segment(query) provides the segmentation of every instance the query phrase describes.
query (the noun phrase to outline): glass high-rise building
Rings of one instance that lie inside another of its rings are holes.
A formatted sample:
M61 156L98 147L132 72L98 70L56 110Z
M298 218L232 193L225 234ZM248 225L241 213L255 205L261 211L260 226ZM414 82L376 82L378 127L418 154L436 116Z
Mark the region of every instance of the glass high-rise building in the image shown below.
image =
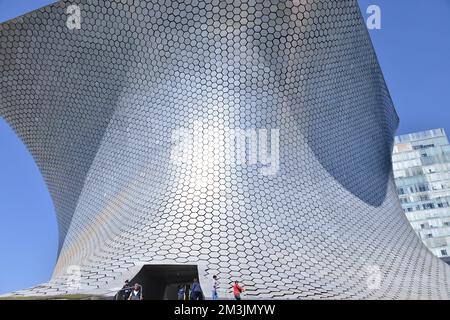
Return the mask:
M395 138L395 144L393 154L393 163L394 175L398 193L405 213L413 228L428 248L437 256L450 263L450 145L444 130L440 129L426 131L402 135Z

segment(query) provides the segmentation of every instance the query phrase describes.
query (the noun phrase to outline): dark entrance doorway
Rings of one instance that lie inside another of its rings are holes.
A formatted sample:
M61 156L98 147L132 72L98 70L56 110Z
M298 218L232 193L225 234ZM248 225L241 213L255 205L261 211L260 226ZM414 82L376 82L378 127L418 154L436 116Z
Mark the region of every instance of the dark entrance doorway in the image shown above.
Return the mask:
M132 285L135 283L141 284L143 288L143 296L145 300L178 300L178 291L181 285L185 288L186 293L188 293L189 288L194 278L199 279L197 265L144 265L137 275L130 281Z

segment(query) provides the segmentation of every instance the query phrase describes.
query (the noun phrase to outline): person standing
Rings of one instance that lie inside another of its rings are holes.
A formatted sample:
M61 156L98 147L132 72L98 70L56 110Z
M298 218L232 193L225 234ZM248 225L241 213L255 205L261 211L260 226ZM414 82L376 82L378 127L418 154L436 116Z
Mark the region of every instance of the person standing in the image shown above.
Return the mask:
M178 289L178 300L185 300L185 287L184 285L180 285Z
M128 280L126 280L124 286L122 287L121 294L121 299L119 300L127 300L132 290L132 287Z
M212 287L212 300L217 300L218 298L218 292L217 294L218 285L217 276L215 275L213 276Z
M233 293L236 300L241 300L241 294L244 290L244 288L239 285L238 281L235 281L235 282L233 286Z
M203 300L203 294L199 283L197 278L195 278L194 277L193 282L191 285L191 300Z
M137 283L135 283L133 288L128 298L128 300L143 300L142 290L142 286L141 286Z
M132 288L129 283L129 280L126 280L123 286L116 294L113 299L114 300L127 300L132 289Z

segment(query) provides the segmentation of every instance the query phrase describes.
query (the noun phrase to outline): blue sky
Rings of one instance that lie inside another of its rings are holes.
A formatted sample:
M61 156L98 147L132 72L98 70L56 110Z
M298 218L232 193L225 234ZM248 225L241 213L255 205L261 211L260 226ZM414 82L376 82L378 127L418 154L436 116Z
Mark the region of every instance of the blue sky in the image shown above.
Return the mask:
M370 34L387 84L400 119L399 134L441 127L450 135L450 0L359 0L360 6L365 17L366 8L371 4L380 5L382 16L382 23L381 30L371 30Z
M40 173L29 152L3 120L0 119L0 265L0 294L12 290L31 286L39 282L46 281L50 275L56 260L57 242L57 230L56 219L51 199Z
M369 16L364 12L370 4L379 5L382 11L382 29L370 32L382 69L400 119L399 134L441 127L450 133L450 0L359 0L364 17ZM50 277L56 260L57 244L57 228L53 205L41 175L31 156L6 123L0 118L0 294L14 290L29 287L47 281ZM44 5L56 1L42 0L0 0L0 22L8 20Z
M51 276L56 260L58 239L56 219L51 198L40 173L33 159L27 150L4 120L0 118L0 294L32 286L47 281ZM0 22L6 21L47 4L56 1L40 0L0 0Z

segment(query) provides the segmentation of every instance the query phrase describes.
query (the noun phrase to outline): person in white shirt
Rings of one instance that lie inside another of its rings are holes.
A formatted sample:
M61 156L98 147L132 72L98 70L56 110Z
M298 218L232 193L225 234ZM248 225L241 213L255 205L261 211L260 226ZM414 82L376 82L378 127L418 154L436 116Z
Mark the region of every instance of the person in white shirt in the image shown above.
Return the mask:
M141 286L137 283L135 283L133 288L129 296L128 300L143 300L142 290L142 286Z
M217 276L215 275L213 276L212 287L212 300L217 300L218 298L218 292L217 294L218 285Z

